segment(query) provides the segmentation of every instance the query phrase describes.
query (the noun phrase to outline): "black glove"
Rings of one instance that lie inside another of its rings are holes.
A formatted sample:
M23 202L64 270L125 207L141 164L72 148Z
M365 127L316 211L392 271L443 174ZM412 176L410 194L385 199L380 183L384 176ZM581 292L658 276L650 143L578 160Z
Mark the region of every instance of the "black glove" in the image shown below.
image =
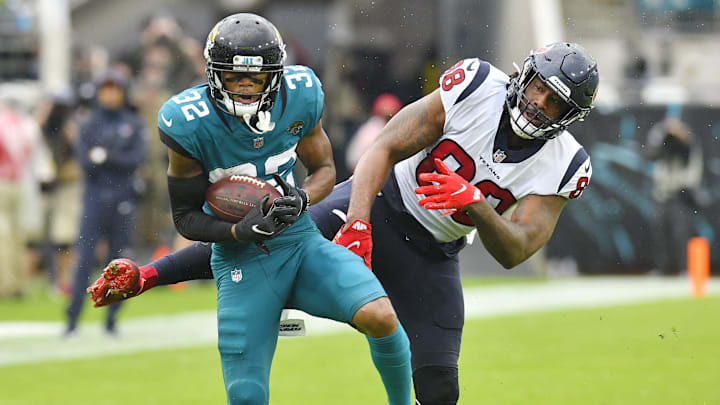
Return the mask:
M292 209L292 216L287 218L282 219L289 224L294 223L299 217L303 213L308 210L309 198L307 193L305 190L290 186L282 177L273 173L273 177L283 190L283 196L275 199L273 205L280 207L288 207Z
M244 241L255 242L259 244L266 240L270 239L277 236L287 229L292 222L290 222L294 214L294 210L292 207L273 205L266 215L263 212L263 208L271 195L267 194L242 220L234 225L235 238L240 241Z

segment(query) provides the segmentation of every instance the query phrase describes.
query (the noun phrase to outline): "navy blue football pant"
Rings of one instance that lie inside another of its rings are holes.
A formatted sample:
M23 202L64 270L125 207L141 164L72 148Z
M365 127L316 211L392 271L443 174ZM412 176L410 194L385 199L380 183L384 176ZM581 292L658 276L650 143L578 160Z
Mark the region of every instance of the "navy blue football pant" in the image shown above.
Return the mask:
M441 245L413 218L404 210L393 174L381 194L374 202L371 219L373 244L372 264L373 270L387 293L410 340L413 372L423 367L434 366L457 367L464 321L464 305L457 253L464 245L464 240ZM325 237L331 239L344 222L349 200L351 185L350 180L336 186L330 196L310 208L312 218Z
M91 272L97 267L96 254L96 248L100 241L106 240L108 244L108 257L112 259L125 256L123 251L129 247L131 234L134 230L134 216L135 210L133 201L127 200L127 193L123 193L124 199L120 199L117 192L112 192L106 189L96 190L91 188L85 191L83 211L78 238L75 251L77 263L73 281L71 302L67 310L68 326L70 330L74 329L81 312L86 295L86 289L89 285ZM121 305L121 301L109 306L105 326L110 331L114 330L116 314Z

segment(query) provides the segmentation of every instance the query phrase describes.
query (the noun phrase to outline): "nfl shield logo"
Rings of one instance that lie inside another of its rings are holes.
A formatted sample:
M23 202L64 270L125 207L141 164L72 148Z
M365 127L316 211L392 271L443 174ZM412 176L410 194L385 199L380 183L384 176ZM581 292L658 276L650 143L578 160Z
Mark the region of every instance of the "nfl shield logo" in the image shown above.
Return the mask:
M258 137L253 139L253 144L254 148L258 149L262 147L264 144L264 137Z
M499 149L495 151L493 155L493 161L496 163L502 162L507 156L505 152L503 150Z
M235 269L231 271L231 280L236 283L242 280L242 273L241 269Z

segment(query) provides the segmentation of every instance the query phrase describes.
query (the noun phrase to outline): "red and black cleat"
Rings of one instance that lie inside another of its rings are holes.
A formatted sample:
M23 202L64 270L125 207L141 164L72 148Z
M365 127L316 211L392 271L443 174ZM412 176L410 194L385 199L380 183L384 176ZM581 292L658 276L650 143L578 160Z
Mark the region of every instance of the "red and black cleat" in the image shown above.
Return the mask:
M136 263L128 259L121 258L111 261L103 271L102 275L92 286L88 287L87 292L91 294L91 298L95 307L99 307L117 302L139 294L144 290L146 279L141 279L140 270Z

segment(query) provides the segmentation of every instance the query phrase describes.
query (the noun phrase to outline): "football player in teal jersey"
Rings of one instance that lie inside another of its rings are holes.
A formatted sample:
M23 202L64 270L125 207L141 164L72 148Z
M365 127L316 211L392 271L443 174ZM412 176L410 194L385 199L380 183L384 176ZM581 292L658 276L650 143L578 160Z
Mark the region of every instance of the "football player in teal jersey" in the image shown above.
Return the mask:
M158 112L159 135L169 149L168 183L174 223L179 233L191 240L213 242L211 267L218 291L218 343L228 404L267 404L269 400L269 376L283 307L299 309L310 314L350 324L367 336L373 361L381 376L391 405L411 404L411 371L408 339L380 283L364 265L363 260L345 248L324 239L306 211L310 202L318 202L330 193L335 182L335 169L328 138L322 126L323 94L320 82L312 70L304 66L284 66L285 45L278 31L268 20L253 14L234 14L218 22L208 36L205 49L208 83L188 89L168 100ZM275 200L269 212L263 212L261 203L238 223L225 222L215 217L205 203L205 192L209 184L230 175L257 176L283 189L283 196ZM302 189L296 188L292 170L298 157L307 168L309 176Z

